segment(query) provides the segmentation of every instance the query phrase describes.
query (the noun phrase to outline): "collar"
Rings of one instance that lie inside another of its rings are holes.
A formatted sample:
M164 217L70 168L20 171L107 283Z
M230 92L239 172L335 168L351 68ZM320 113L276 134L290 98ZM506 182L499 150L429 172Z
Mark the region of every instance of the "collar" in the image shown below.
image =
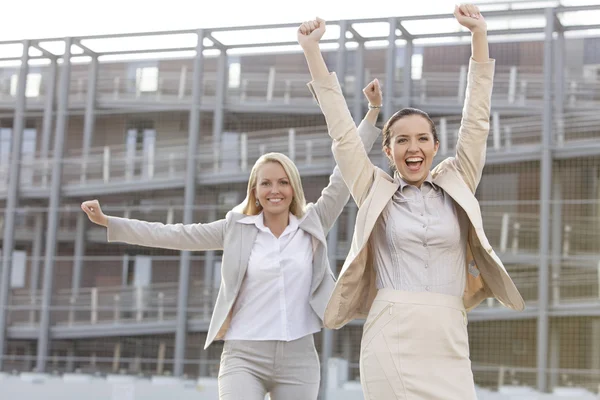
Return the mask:
M402 191L405 187L410 186L412 186L402 179L397 171L395 171L394 174L394 182L399 185L397 190ZM432 187L433 189L437 189L439 188L433 181L432 175L430 170L424 182L425 184L425 182L429 183Z
M241 219L236 222L250 225L254 224L258 229L262 231L271 233L270 229L264 225L264 215L262 211L256 215L250 215ZM298 229L299 225L299 221L297 217L293 214L289 212L289 221L287 226L281 236L294 231Z

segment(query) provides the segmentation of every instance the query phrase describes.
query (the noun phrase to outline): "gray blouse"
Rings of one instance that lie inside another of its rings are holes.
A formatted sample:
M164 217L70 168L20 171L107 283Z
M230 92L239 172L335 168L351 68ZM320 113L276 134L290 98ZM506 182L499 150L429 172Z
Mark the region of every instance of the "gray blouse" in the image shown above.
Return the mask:
M468 223L466 215L455 204L452 198L432 182L431 173L420 188L407 184L395 173L395 180L400 186L380 216L374 228L371 243L374 256L374 265L377 277L376 287L415 292L433 292L462 297L466 282L466 246Z

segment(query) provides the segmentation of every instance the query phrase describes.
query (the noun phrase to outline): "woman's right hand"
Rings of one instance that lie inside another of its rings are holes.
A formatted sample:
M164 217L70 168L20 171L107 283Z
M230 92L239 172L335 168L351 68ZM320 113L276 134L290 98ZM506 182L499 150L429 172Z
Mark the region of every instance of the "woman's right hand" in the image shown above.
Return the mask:
M315 20L307 21L301 24L298 30L297 34L297 38L298 42L303 49L309 47L318 45L319 41L323 36L326 30L326 25L325 20L317 17Z
M102 211L98 200L90 200L82 203L81 206L82 210L86 213L91 222L106 227L108 226L108 218Z

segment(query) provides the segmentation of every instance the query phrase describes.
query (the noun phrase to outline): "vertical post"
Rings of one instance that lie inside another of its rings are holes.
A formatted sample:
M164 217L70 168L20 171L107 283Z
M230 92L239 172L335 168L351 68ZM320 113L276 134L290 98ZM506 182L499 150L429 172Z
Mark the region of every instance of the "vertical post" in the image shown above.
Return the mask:
M48 174L47 167L50 164L47 162L50 145L52 130L52 126L54 118L54 101L57 78L56 80L57 70L57 60L52 58L50 65L48 66L46 91L44 101L45 101L42 128L42 138L40 148L40 157L43 162L42 177L42 183L43 187L46 187Z
M565 94L565 67L564 63L565 51L565 36L561 26L557 26L557 39L555 43L554 61L555 65L554 70L554 79L555 85L553 89L555 94L554 101L554 120L556 123L555 141L558 146L562 146L564 143L564 116Z
M84 213L81 212L77 213L76 231L74 255L72 278L72 283L71 287L73 296L77 297L81 284L81 278L83 263L83 257L85 252L86 240L85 230L86 222L86 217Z
M321 370L321 383L320 388L321 392L319 398L321 400L327 400L327 390L329 385L328 382L329 376L328 371L329 359L331 358L333 350L333 330L323 328L322 333ZM336 276L337 264L337 257L338 231L338 222L336 222L331 229L327 237L328 257L330 266Z
M275 84L275 80L276 70L274 66L273 66L269 68L268 80L267 85L267 93L266 98L267 102L271 102L273 97L274 88Z
M354 92L353 115L356 126L360 123L363 117L363 95L362 91L365 85L364 66L364 58L365 46L364 42L360 41L355 51L354 85L355 83Z
M220 143L221 135L223 130L224 114L225 98L228 74L228 58L225 50L221 50L218 61L217 73L215 108L213 119L213 143L217 145Z
M501 138L500 121L499 114L496 110L496 112L493 112L492 116L493 138L493 146L494 150L500 150L501 146Z
M9 178L5 213L4 218L4 232L2 250L2 269L0 277L0 370L3 369L6 339L8 303L12 262L12 256L14 245L15 211L18 201L21 160L21 146L25 124L26 100L26 89L28 70L30 40L24 40L19 74L18 79L13 125L13 136L11 142L11 153L9 171Z
M439 138L440 142L440 151L442 155L443 155L447 154L448 150L448 136L447 121L445 117L441 117L440 120Z
M384 103L383 116L384 120L388 120L394 112L394 100L395 96L394 85L395 70L396 64L396 33L398 22L396 18L389 18L389 26L388 45L386 55L384 98Z
M187 71L187 66L183 65L181 69L180 76L178 92L178 99L183 99L185 92L186 79Z
M508 103L512 105L515 101L516 94L517 78L517 67L515 66L511 66L510 71L509 78L508 99Z
M70 78L70 63L72 38L65 38L65 51L60 73L60 83L57 112L52 172L52 178L48 211L44 266L43 291L39 334L37 352L37 363L36 367L38 372L44 372L46 367L46 360L48 352L50 320L50 305L52 296L54 271L54 261L57 244L56 240L58 227L62 170L62 163L67 122L68 118L68 101Z
M414 47L413 40L407 37L406 41L404 57L403 82L403 103L402 101L403 107L410 107L412 102L411 103L412 95L412 57L414 53Z
M200 112L203 89L203 49L204 30L200 28L197 32L196 54L194 61L192 84L192 102L190 106L188 141L188 149L186 169L186 183L184 195L184 203L183 224L193 223L196 186L196 155L199 141L200 121L201 114ZM177 317L174 362L174 376L183 376L187 329L187 313L189 282L190 251L182 251L180 259L177 307Z
M98 57L94 55L89 66L86 99L84 122L82 155L82 162L81 181L82 183L86 181L88 162L88 158L93 135L95 120L96 92L97 87L98 65Z
M500 251L503 253L507 251L508 244L508 240L510 225L510 214L505 212L502 216L501 225L500 249Z
M562 234L563 230L562 219L562 194L560 178L557 174L552 176L554 180L552 200L552 246L552 274L551 278L552 296L552 303L556 306L560 300L560 284L562 245L563 241Z
M289 158L293 161L295 162L295 129L291 127L288 131L288 150Z
M34 238L31 261L30 287L31 303L32 306L37 303L37 293L39 285L39 271L40 267L42 246L44 227L43 214L39 211L35 216ZM31 317L30 318L31 323L34 324L35 320L36 311L33 307L30 313Z
M549 284L550 208L552 177L552 156L551 152L553 103L552 98L553 76L553 50L554 12L552 8L546 8L546 19L543 68L544 72L543 119L542 145L540 166L541 170L540 179L540 191L539 262L538 307L537 336L537 389L541 392L547 392L547 377L546 373L548 357L548 340L549 320L548 316Z
M213 295L215 291L214 284L214 278L213 274L214 270L215 252L211 250L206 252L204 267L204 291L205 295L203 300L204 302L203 307L204 305L203 315L209 315L209 311L212 306ZM201 351L200 355L199 376L208 376L208 351ZM212 207L209 211L209 221L215 221L217 217L216 207ZM213 204L217 204L216 200Z
M110 148L109 146L105 146L103 152L103 170L102 174L104 183L108 183L110 176Z
M336 60L336 74L343 92L346 93L346 35L348 23L344 20L339 21L339 26L340 32L338 40L338 48Z
M246 172L248 167L247 156L248 152L247 139L247 133L241 133L240 138L240 169L242 172Z

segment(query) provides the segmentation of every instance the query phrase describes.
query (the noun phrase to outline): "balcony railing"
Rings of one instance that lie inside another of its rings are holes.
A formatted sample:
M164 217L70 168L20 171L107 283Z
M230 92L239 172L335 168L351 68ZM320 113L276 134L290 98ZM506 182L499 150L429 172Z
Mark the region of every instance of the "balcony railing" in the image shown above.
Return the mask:
M191 99L191 88L192 84L191 67L183 63L179 71L167 70L159 71L153 90L145 90L135 78L127 75L128 65L121 65L113 69L109 64L105 71L101 65L96 87L97 99L101 107L108 106L111 102L172 103L188 103ZM315 103L305 84L311 80L308 71L297 71L280 67L269 67L262 71L242 72L238 85L227 85L225 96L227 104L241 104L264 103L287 105L310 105ZM493 99L493 105L506 105L539 107L542 103L544 90L543 71L541 66L496 66ZM442 70L430 66L423 71L420 78L412 81L411 101L420 104L462 104L466 87L467 65L453 67L446 67ZM562 88L564 95L564 106L571 108L595 108L600 102L600 80L585 77L582 70L566 69ZM73 107L86 102L87 81L88 77L86 71L74 71L71 76L69 102ZM215 97L217 88L216 71L206 71L203 75L203 91L207 101ZM11 76L0 77L0 102L10 103L15 100L11 92ZM48 82L48 71L42 69L42 77L38 95L27 99L30 104L43 104ZM385 71L381 69L367 69L364 73L364 82L377 78L385 85ZM353 86L356 78L351 70L345 77L345 94L351 100L354 95ZM398 100L404 95L401 68L395 73L394 90Z

